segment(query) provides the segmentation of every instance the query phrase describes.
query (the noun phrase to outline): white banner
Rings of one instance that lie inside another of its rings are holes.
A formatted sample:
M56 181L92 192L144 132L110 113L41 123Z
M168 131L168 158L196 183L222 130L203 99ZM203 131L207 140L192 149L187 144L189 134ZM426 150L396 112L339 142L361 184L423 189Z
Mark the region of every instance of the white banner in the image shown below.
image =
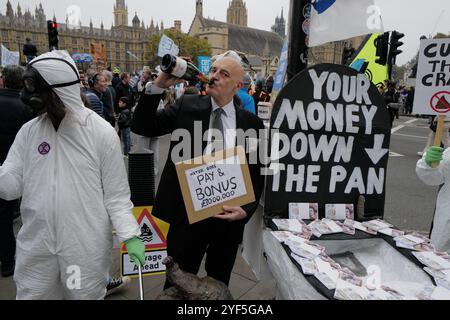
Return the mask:
M312 0L311 21L310 26L309 47L317 46L329 42L342 40L362 35L374 33L384 33L381 17L381 11L379 7L374 4L374 0Z
M8 65L19 65L20 56L19 52L17 52L9 51L2 43L1 48L1 63L2 67L4 67Z
M161 38L159 45L158 52L158 57L162 57L167 54L170 54L176 56L179 54L179 49L172 39L164 35Z
M416 82L416 88L413 113L427 115L450 115L450 39L446 39L427 39L421 40L421 45L419 55L418 68Z

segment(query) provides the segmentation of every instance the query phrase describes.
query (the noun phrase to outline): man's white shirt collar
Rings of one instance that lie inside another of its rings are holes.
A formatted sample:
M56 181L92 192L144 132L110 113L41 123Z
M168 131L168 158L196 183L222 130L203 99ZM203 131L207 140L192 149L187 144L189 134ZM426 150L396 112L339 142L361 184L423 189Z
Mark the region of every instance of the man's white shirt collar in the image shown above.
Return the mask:
M221 116L224 132L225 145L226 149L235 147L236 139L236 111L233 100L232 100L222 108L225 113ZM212 123L214 111L220 108L211 96L212 106L212 110L210 118L210 128L212 127ZM211 153L211 146L209 143L206 154ZM211 132L209 132L208 137L208 141L211 141Z
M223 111L224 109L225 115L228 119L229 117L234 115L235 114L235 110L234 101L233 98L230 102L223 107L222 106ZM220 107L214 100L211 96L212 106L212 111L214 114L214 111Z

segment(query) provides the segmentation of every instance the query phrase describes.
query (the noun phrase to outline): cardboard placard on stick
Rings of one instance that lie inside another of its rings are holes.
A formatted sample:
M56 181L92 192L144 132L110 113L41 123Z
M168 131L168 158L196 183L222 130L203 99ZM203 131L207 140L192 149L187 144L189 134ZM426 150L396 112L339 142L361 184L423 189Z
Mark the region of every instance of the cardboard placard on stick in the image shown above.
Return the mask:
M190 225L219 214L223 212L223 206L229 206L233 207L246 205L255 201L255 197L250 174L244 151L242 147L238 147L220 151L218 151L211 155L207 155L175 164Z

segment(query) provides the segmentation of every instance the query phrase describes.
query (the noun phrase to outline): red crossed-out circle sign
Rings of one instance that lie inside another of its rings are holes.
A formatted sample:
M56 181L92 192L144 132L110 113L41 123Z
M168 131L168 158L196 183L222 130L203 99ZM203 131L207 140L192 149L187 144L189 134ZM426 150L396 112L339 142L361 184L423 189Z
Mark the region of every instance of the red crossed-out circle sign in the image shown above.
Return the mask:
M449 112L450 110L450 92L448 91L440 91L433 95L430 101L430 105L433 110L439 113L444 114Z

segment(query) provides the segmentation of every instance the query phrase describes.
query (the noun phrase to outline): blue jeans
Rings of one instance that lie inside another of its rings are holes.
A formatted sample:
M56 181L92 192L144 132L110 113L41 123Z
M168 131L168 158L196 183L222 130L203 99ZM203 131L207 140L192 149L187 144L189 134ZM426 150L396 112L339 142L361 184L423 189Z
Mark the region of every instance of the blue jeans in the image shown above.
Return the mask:
M122 141L124 145L124 155L128 155L130 151L131 147L131 132L130 127L126 128L122 128L121 131Z

